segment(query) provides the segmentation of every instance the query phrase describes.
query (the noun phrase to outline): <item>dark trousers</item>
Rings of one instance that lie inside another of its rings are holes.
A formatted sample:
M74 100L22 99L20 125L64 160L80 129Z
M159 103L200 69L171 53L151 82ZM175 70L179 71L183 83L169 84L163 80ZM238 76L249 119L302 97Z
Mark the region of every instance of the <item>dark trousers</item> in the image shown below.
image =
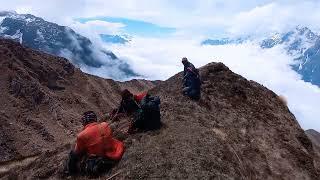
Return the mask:
M104 157L94 156L85 156L87 155L82 156L77 154L73 151L70 151L65 170L69 175L73 175L79 173L83 175L96 176L109 170L118 162Z
M201 91L200 90L189 87L185 87L184 89L183 87L183 94L191 98L191 99L198 100L199 100L201 95Z

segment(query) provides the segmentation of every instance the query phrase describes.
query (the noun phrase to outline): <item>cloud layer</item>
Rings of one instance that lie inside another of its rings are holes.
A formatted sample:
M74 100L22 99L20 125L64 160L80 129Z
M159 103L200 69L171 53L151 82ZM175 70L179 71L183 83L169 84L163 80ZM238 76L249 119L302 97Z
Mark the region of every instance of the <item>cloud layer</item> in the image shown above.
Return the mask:
M285 3L287 1L276 1L262 6L258 6L248 11L241 12L235 15L231 22L228 26L228 31L232 34L261 35L266 34L270 34L270 32L285 32L289 30L287 29L292 29L298 25L308 27L314 30L319 30L320 27L317 22L320 20L320 1L296 1L295 0Z

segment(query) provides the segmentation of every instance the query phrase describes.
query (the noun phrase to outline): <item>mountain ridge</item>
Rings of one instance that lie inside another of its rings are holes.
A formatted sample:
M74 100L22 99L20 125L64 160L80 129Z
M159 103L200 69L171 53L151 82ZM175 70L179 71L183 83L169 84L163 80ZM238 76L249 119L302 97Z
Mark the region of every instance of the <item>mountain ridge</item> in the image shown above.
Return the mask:
M164 127L157 131L135 134L125 139L126 151L123 158L111 172L101 177L106 178L113 174L119 173L114 179L138 179L163 178L174 179L197 178L250 179L254 178L287 179L318 179L319 171L316 167L313 146L293 115L276 94L256 82L250 81L234 73L221 63L211 63L199 69L203 81L202 90L202 97L199 102L191 100L181 94L182 78L182 72L177 74L165 81L156 83L140 80L121 83L108 79L104 79L83 73L64 58L56 57L26 48L15 42L0 39L0 69L2 73L0 77L1 99L1 131L0 158L8 161L0 163L0 178L28 179L49 178L53 179L64 178L61 173L64 161L73 145L77 133L81 128L79 120L82 112L89 110L95 110L100 118L106 112L117 106L120 100L120 91L124 88L128 88L135 92L150 89L150 94L161 96L161 111ZM86 177L76 177L80 179L86 179Z

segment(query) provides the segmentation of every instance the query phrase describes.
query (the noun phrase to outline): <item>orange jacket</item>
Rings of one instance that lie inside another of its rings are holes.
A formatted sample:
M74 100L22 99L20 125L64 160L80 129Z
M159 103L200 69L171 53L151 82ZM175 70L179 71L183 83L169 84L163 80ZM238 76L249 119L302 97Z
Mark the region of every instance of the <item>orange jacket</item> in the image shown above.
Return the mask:
M89 124L85 126L83 130L78 134L75 149L75 153L80 154L85 153L90 156L91 155L95 155L109 158L113 160L119 160L121 159L124 152L124 145L121 141L117 140L112 137L112 131L108 124L106 122L100 123L95 122Z

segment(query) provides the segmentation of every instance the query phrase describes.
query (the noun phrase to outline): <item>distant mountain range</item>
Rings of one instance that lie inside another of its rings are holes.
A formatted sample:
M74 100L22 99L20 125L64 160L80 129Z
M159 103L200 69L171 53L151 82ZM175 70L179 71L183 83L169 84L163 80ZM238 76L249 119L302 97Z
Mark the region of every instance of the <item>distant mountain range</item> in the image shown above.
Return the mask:
M286 33L281 34L277 33L275 34L270 38L266 39L262 41L261 46L263 48L271 48L277 45L281 44L285 44L286 46L287 51L291 54L303 54L305 51L307 49L316 43L316 42L319 37L319 36L306 27L302 28L297 27L297 28L293 30Z
M101 38L103 42L113 44L125 44L131 41L131 38L129 36L123 35L112 35L104 34L100 34L100 38Z
M294 29L285 33L277 33L261 41L260 46L265 49L273 48L274 47L280 45L284 46L288 54L291 55L295 62L292 66L292 69L299 73L302 77L304 81L309 82L320 87L320 36L306 27L298 27ZM251 38L238 38L236 39L224 38L222 39L208 39L201 42L201 45L214 45L212 46L231 44L240 44Z
M0 12L0 37L13 39L28 47L55 55L61 56L69 59L72 63L81 67L98 68L105 66L110 66L118 69L120 73L110 74L115 78L129 77L138 75L127 64L110 51L108 51L96 46L87 38L80 35L68 27L46 21L41 18L28 14L18 14L14 12Z
M246 39L247 38L239 38L235 39L227 38L223 38L221 39L207 39L201 42L201 45L211 45L216 46L220 45L233 44L239 44L243 43Z

